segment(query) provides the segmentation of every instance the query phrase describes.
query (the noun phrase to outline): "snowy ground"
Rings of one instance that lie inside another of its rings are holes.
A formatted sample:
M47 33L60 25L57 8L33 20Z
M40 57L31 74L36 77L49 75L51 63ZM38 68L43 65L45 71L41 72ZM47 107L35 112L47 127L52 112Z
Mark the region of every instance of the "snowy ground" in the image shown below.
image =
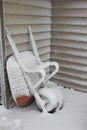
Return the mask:
M25 108L21 108L17 106L9 110L7 110L1 106L0 107L0 119L3 115L4 116L8 117L11 121L15 119L19 119L21 120L24 127L24 130L87 130L87 93L86 93L75 91L72 89L63 89L64 93L64 98L65 100L64 107L61 111L57 111L57 112L53 114L49 114L45 115L38 111L37 106L34 104L33 104L30 106Z

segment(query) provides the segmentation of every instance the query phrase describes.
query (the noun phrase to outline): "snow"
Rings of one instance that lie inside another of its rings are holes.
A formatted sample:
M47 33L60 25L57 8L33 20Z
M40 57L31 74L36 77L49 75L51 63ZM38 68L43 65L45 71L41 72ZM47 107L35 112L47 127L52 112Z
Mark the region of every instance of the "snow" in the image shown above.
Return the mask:
M54 110L55 111L57 109L62 109L63 105L63 94L61 88L63 87L59 86L56 86L58 85L50 81L49 81L47 82L46 83L44 88L40 88L38 91L38 93L41 98L39 100L37 95L36 97L36 104L38 105L39 109L40 109L44 112L46 113L47 112L52 112Z
M0 106L0 118L4 116L8 118L11 122L12 121L16 120L16 124L18 119L19 120L20 120L22 124L24 129L22 130L87 130L87 97L87 93L79 92L72 89L64 89L63 87L64 99L64 106L62 110L60 111L58 111L53 114L44 114L39 111L35 103L30 106L23 108L17 106L11 109L7 110L2 106Z

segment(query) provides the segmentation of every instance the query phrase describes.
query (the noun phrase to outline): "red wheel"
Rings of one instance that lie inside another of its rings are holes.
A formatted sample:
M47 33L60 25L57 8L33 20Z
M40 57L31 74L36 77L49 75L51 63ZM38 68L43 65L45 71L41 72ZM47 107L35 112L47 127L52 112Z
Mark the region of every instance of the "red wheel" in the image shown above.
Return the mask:
M29 105L33 103L34 99L34 96L27 96L23 95L21 96L16 98L16 101L19 106L24 107Z

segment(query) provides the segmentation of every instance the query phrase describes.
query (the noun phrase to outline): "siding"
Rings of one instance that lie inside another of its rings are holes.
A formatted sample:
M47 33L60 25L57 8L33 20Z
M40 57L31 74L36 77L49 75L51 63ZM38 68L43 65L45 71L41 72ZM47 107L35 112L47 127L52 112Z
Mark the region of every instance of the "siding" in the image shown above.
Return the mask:
M63 0L59 1L55 0L51 3L53 4L52 21L52 46L51 44L52 52L52 60L56 60L60 65L60 69L59 73L55 76L53 80L59 84L60 84L67 87L72 87L79 90L86 91L87 91L87 1L75 0Z
M28 32L28 25L31 25L32 29L36 42L37 47L39 52L40 58L41 56L42 61L49 61L50 59L50 54L51 50L50 46L51 42L51 8L51 2L46 0L42 1L42 0L22 0L4 0L4 19L5 25L8 29L18 48L20 52L23 51L27 50L31 50L31 46L29 41ZM8 43L6 43L5 48L5 52L6 60L10 55L14 54L13 53ZM7 96L7 97L9 101L9 105L10 107L14 104L13 103L10 93L9 95L9 90L8 89Z
M27 27L29 25L31 25L34 36L36 41L40 56L42 57L42 60L49 60L50 58L50 43L51 33L50 35L51 27L51 2L44 0L46 1L36 1L34 0L30 1L24 0L26 1L20 0L21 1L13 0L5 0L4 4L5 10L5 27L6 25L8 29L13 38L17 45L19 50L22 51L26 50L30 50L31 48L31 46L29 46L28 30ZM6 44L6 56L8 56L12 54L12 52L8 44Z

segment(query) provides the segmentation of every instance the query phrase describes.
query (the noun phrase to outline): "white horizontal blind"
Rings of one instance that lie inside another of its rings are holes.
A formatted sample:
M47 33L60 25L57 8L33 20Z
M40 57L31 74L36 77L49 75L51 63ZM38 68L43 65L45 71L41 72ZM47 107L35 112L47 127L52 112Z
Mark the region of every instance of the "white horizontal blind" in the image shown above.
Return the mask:
M29 41L28 32L28 25L31 25L32 29L36 42L37 47L42 61L49 61L50 59L50 55L51 47L50 49L51 29L51 2L46 0L42 1L44 0L4 0L4 17L5 25L8 29L18 48L20 52L23 51L27 50L31 50L31 46ZM12 51L8 43L6 43L5 48L6 54L6 58L12 55ZM13 104L11 96L9 92L9 88L8 87L6 88L7 94L8 106L10 106L10 108Z
M60 65L60 70L58 74L54 77L55 82L67 87L72 87L80 90L87 91L87 1L81 0L65 0L59 1L55 0L51 3L53 3L53 7L52 24L52 60L56 60Z

